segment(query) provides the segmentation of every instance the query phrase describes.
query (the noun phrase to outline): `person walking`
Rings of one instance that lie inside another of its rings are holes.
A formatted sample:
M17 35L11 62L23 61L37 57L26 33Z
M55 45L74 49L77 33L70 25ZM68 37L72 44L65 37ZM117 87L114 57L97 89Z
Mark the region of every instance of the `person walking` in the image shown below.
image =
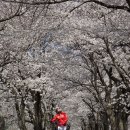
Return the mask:
M67 114L61 110L62 109L58 107L57 109L56 107L56 114L51 120L52 123L56 123L57 127L57 130L67 130L67 126L68 118Z

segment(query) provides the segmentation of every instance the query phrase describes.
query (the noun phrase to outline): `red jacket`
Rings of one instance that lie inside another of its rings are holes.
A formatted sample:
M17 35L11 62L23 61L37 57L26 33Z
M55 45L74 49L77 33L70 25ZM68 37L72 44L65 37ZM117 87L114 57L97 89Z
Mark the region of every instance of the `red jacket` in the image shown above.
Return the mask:
M66 113L62 112L57 114L54 116L55 117L51 119L51 122L54 122L52 123L56 122L58 126L66 126L68 119L68 117Z

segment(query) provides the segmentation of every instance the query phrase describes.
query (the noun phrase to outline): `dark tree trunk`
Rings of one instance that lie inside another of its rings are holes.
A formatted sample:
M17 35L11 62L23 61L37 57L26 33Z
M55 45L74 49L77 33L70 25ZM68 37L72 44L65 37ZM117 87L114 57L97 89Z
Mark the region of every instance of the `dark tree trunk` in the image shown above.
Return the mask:
M5 130L5 122L4 117L0 117L0 130Z
M102 111L102 113L100 115L103 128L101 129L105 130L109 130L109 120L108 122L109 117L108 117L107 113Z
M111 126L112 130L128 130L128 116L124 113L117 113L113 116L111 116Z
M24 100L22 97L21 102L21 104L18 103L17 98L15 101L15 106L17 114L18 120L18 125L20 129L21 130L27 130L25 123L25 107Z
M34 130L42 130L42 115L41 102L41 97L40 92L35 92L34 97L35 102L34 107L35 118L34 125Z

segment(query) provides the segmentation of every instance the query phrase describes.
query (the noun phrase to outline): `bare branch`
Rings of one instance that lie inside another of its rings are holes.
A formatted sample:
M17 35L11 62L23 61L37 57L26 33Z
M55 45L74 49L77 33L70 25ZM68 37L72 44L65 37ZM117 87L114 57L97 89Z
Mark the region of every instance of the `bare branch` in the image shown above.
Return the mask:
M21 16L27 12L28 8L24 11L21 11L22 7L22 5L20 3L19 6L16 12L13 14L5 18L0 19L0 22L4 22L19 16Z
M104 7L111 9L115 9L116 10L121 9L119 10L124 10L130 13L130 8L126 6L122 5L113 5L104 3L100 1L94 0L92 0L92 2ZM130 0L126 0L128 1Z
M90 2L92 2L101 6L105 7L109 9L113 9L118 10L118 9L126 11L130 13L130 4L130 0L126 0L126 1L129 6L129 7L124 5L115 5L109 4L96 0L88 0L86 1L85 1L76 7L73 8L70 12L71 12L77 8L78 8L84 4ZM71 0L65 0L55 1L56 0L52 1L48 0L50 1L45 0L47 1L34 2L36 1L31 2L21 1L7 0L1 0L4 2L20 3L24 4L33 5L48 5L57 4L64 3L69 1L73 1Z
M35 2L36 1L31 2L19 1L7 0L3 0L1 1L6 2L19 3L31 5L45 5L50 4L48 5L54 4L65 3L63 2L72 1L70 0L66 0L54 1L56 0L52 1L49 1L45 0L47 1Z
M130 8L130 0L126 0L127 3Z

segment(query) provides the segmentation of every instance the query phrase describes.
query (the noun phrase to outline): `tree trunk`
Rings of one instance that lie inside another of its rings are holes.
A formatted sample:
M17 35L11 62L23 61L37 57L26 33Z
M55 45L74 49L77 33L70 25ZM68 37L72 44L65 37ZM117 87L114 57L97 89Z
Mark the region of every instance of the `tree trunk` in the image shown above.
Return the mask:
M111 127L112 129L110 130L128 130L128 118L126 114L124 113L116 113L113 117L112 115L110 119L111 121Z
M5 130L5 122L4 117L1 117L0 115L0 130Z
M128 117L125 113L121 113L120 118L119 126L120 130L128 130Z
M100 114L102 125L103 128L101 129L105 130L109 130L109 121L108 120L109 118L106 112L102 111L102 113Z
M20 106L16 98L15 102L15 106L17 114L18 120L18 125L20 129L21 130L27 130L25 123L25 106L23 98L22 97L21 102Z
M42 114L41 103L41 99L40 92L35 92L34 97L35 102L34 107L35 118L34 125L34 130L42 130Z

